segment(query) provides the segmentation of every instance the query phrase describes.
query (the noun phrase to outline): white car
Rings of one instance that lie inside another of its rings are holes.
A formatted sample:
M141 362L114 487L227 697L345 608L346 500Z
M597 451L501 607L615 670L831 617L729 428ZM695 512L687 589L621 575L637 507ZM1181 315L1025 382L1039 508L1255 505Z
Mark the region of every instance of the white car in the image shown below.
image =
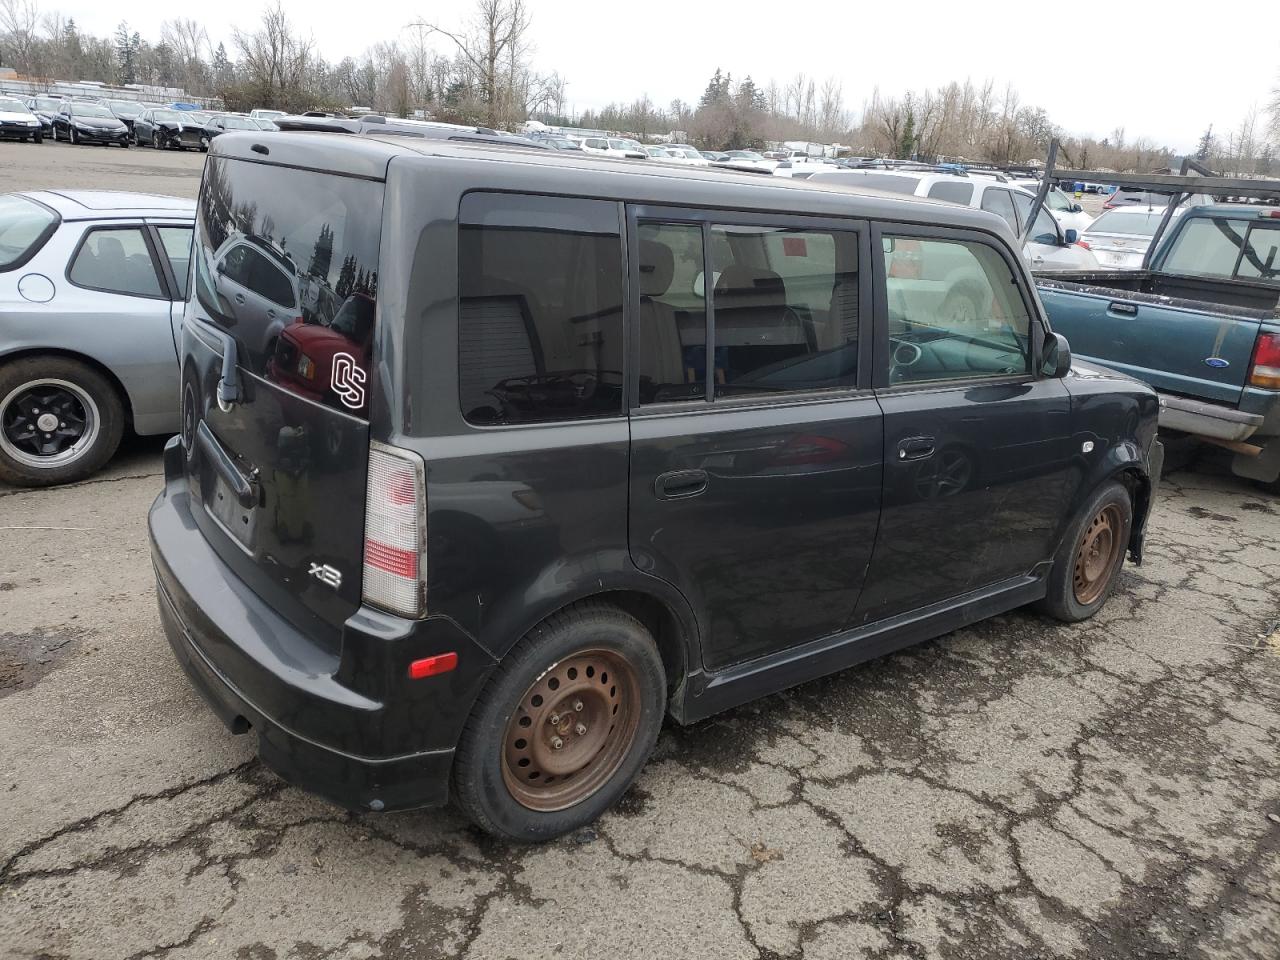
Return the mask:
M1046 195L1045 206L1057 222L1065 229L1074 229L1082 235L1093 223L1094 218L1084 212L1082 205L1076 202L1057 187L1051 187ZM1040 182L1032 179L1013 180L1014 184L1034 194L1039 190Z
M889 170L848 170L818 173L809 179L957 203L995 213L1005 219L1015 236L1020 236L1034 201L1033 193L1014 185L984 176L968 176L930 170L896 168ZM1041 208L1023 250L1031 269L1040 272L1098 270L1099 263L1088 248L1080 245L1077 230L1061 227L1046 209Z
M638 142L626 138L608 137L586 137L581 140L582 151L589 154L626 159L648 159L649 156Z
M669 144L662 147L663 155L656 158L666 162L681 165L703 167L711 166L711 162L692 146L683 144Z
M0 139L13 137L22 140L30 139L35 144L43 141L43 129L40 119L22 102L14 98L0 97Z
M731 150L726 152L727 159L721 162L722 165L740 169L748 169L759 170L772 173L777 166L778 161L767 159L761 154L753 151L739 150Z
M256 120L261 120L274 121L282 117L288 116L287 112L279 110L269 109L254 109L249 113L249 117Z
M1103 212L1082 235L1081 240L1087 243L1102 267L1106 269L1133 270L1141 268L1146 252L1167 208L1160 206L1124 206ZM1186 208L1181 206L1174 211L1173 217L1179 216Z

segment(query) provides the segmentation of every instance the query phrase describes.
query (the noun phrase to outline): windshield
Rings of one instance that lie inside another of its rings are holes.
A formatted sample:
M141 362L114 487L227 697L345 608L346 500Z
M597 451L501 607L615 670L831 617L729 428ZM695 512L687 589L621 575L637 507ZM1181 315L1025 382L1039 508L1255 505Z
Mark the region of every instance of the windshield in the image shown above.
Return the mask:
M48 235L47 231L56 223L56 215L43 206L20 196L0 196L0 270L5 270L28 258Z
M152 112L151 119L155 121L166 122L174 122L180 120L181 116L177 111L167 110L157 110Z
M95 105L76 104L71 109L71 115L82 117L109 118L114 119L114 115L107 108Z
M759 160L763 160L764 159L762 155L749 151L729 151L727 156L738 159Z
M632 141L616 138L608 140L608 144L612 149L621 150L632 150L639 149L639 145Z
M135 118L141 114L143 108L140 104L124 101L111 101L110 106L116 115L131 118Z
M229 116L223 118L225 128L229 130L255 130L259 129L258 125L252 121L245 118Z
M272 110L260 110L255 111L257 118L264 119L273 119L279 117L283 117L287 115L284 111Z
M1153 237L1164 215L1164 209L1134 213L1110 211L1102 213L1088 229L1088 233L1103 233L1147 237Z
M16 99L0 98L0 111L24 113L30 113L29 109L22 103Z
M1056 189L1050 189L1045 198L1045 205L1051 210L1065 212L1070 212L1072 205L1071 201L1060 191Z
M207 124L212 118L212 114L199 111L188 111L180 114L182 117L190 122L200 124Z
M61 100L49 98L36 98L34 102L37 109L57 112L61 108L62 104Z

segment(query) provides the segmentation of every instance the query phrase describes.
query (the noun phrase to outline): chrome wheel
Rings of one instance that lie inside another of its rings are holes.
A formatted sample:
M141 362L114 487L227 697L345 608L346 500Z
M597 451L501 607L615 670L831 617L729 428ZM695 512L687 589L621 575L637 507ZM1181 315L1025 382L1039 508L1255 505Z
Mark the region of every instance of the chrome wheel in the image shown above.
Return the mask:
M1096 514L1087 527L1077 551L1073 569L1073 591L1077 602L1086 606L1096 601L1106 589L1123 556L1124 519L1118 506L1109 503Z
M66 466L78 460L94 445L101 428L101 417L96 403L84 389L69 381L58 379L41 379L19 385L0 401L0 449L15 461L29 467L44 469Z
M546 812L566 809L590 796L611 778L629 752L636 737L641 711L640 685L634 667L621 655L612 651L597 649L580 652L550 667L525 692L507 722L503 741L502 772L504 783L514 799L528 809Z

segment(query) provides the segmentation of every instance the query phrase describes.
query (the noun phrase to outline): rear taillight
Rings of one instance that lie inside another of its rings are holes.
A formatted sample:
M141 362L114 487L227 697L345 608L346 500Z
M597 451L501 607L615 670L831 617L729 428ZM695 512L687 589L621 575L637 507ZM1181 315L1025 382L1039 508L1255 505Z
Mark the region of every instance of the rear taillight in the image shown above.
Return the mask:
M1082 248L1087 250L1091 249L1090 243L1082 239L1076 240L1076 245Z
M425 547L426 533L425 466L421 458L411 452L373 442L370 447L366 505L363 574L363 599L368 603L410 618L421 617L425 611Z
M1257 339L1247 382L1252 386L1270 389L1280 389L1280 334L1272 333L1261 333Z

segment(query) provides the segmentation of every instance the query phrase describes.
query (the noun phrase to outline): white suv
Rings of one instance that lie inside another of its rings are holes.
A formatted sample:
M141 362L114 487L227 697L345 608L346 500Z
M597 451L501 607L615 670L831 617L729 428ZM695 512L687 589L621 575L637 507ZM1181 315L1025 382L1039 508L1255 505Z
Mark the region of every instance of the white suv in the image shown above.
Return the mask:
M953 202L993 212L1004 218L1016 236L1020 235L1035 197L1027 190L990 177L972 177L927 170L868 170L836 171L816 173L810 179ZM1048 211L1042 208L1035 221L1034 227L1023 249L1033 271L1041 272L1098 270L1098 261L1088 249L1079 245L1077 231L1063 229Z

